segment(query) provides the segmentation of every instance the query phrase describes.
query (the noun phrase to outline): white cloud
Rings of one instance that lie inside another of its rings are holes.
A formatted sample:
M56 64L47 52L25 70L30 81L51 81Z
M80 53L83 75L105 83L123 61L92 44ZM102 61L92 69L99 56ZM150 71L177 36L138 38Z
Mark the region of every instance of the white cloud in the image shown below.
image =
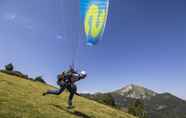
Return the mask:
M18 27L18 26L23 28L27 30L32 30L33 28L33 24L30 18L24 16L13 12L5 12L3 15L3 19L8 23L12 24L16 24L16 27Z
M57 37L55 38L59 39L63 39L62 35L59 34L55 36Z
M83 94L89 93L90 94L94 94L96 92L88 91L80 90L77 92L81 93L85 93Z
M12 21L16 20L17 16L17 14L15 13L5 13L3 16L4 19L8 21Z

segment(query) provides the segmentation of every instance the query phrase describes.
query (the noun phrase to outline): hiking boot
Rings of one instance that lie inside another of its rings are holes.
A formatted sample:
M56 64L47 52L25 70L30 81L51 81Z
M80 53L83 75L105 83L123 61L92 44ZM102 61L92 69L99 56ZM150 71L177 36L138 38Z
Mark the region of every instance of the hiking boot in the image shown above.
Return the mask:
M46 93L41 94L44 96L48 94Z
M76 107L73 106L68 106L67 109L72 109Z

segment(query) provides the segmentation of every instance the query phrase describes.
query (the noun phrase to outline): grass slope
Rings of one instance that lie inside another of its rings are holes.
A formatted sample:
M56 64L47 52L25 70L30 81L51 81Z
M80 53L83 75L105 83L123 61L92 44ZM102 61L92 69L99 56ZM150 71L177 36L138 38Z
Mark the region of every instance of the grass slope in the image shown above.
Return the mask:
M49 89L53 89L55 88L38 82L34 82L27 80L22 79L17 77L8 75L6 74L0 73L0 118L136 118L128 114L109 107L90 100L81 97L75 96L74 103L75 108L72 110L68 110L66 109L67 105L66 103L68 96L66 92L58 96L54 96L52 95L43 97L41 94L45 91Z

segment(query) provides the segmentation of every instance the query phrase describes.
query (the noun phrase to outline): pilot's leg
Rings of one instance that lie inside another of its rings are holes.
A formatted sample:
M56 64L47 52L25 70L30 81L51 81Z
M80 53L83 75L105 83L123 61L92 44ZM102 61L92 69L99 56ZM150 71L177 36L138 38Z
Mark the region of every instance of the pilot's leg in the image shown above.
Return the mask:
M45 93L43 93L43 97L44 96L48 94L51 94L58 95L62 93L65 89L67 87L63 86L60 86L60 89L54 90L49 90Z
M68 107L71 108L72 108L72 103L74 96L74 95L77 91L77 88L75 84L71 84L73 85L69 85L69 87L67 87L67 88L70 93L68 100Z

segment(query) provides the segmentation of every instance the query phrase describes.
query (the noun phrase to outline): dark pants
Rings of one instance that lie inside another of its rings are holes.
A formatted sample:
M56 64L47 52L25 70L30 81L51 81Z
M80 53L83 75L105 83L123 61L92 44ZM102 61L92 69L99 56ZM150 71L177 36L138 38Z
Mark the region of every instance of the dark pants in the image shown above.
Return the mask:
M72 101L75 93L76 95L77 91L77 88L75 84L60 83L57 84L60 85L60 89L54 90L49 90L45 93L47 94L51 94L58 95L62 93L66 88L70 93L68 100L68 105L71 106L72 106Z

